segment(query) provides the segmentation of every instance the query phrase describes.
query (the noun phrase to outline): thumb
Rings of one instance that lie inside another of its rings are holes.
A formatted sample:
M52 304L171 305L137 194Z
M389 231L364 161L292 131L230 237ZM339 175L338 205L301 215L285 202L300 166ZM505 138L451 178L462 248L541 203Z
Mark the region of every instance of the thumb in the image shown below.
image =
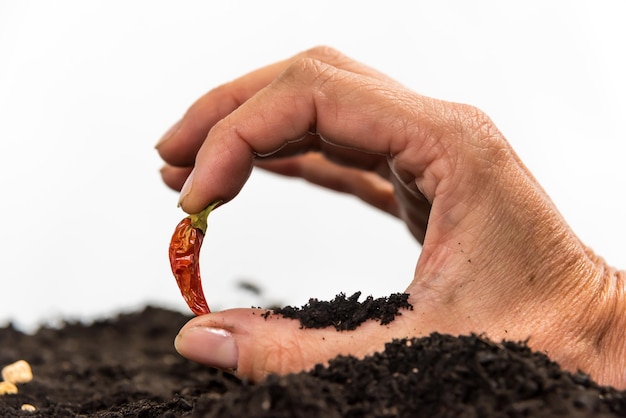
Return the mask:
M193 361L221 369L234 370L239 377L255 381L263 380L269 373L282 374L308 370L320 363L325 363L338 355L352 355L360 358L377 351L381 351L393 333L390 326L381 326L379 322L367 321L354 331L337 331L333 328L315 329L303 329L299 321L282 317L261 309L232 309L193 318L181 329L175 341L175 347L179 353Z

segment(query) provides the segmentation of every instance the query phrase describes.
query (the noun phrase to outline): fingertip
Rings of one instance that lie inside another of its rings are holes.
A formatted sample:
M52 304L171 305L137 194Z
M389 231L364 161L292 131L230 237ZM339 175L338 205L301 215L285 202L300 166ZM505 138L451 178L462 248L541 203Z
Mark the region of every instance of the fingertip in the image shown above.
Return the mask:
M197 155L194 168L182 186L179 205L186 213L196 213L204 209L213 202L218 201L225 203L233 199L241 190L251 174L253 167L254 156L248 146L237 141L220 140L218 136L207 140Z
M249 321L256 316L257 310L249 309L231 309L223 312L216 312L194 317L183 326L174 340L174 346L179 354L193 361L221 369L231 371L238 368L241 351L239 345L241 340L248 332ZM243 343L244 351L247 344Z
M180 195L178 203L178 206L184 208L183 205L188 196L191 191L193 184L194 178L194 174L195 170L192 170L187 177L182 186L180 190ZM187 212L190 213L197 213L195 212Z
M185 181L192 169L191 167L176 167L165 164L159 171L162 179L165 184L170 188L177 191L180 191Z
M166 131L157 142L154 148L158 150L163 147L161 146L164 144L176 135L182 123L182 120L179 120Z
M175 348L182 356L199 363L204 364L221 369L236 369L238 362L238 348L235 339L230 331L224 329L198 325L199 326L183 327L175 339L174 344Z
M180 188L180 194L177 206L181 208L188 214L196 214L202 211L212 204L215 205L214 209L223 204L224 200L220 198L210 199L212 198L207 197L211 195L211 191L205 190L201 181L195 181L198 177L194 168L188 174L181 187ZM215 202L219 202L216 206Z

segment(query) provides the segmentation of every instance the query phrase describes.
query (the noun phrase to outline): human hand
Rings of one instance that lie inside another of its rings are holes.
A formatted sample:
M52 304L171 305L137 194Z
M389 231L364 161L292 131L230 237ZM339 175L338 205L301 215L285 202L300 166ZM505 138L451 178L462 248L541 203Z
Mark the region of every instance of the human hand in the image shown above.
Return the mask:
M161 173L166 184L181 191L180 205L189 213L197 212L216 200L230 201L241 190L254 165L285 175L301 177L319 185L358 196L366 202L402 219L423 246L413 278L406 291L415 310L406 312L384 327L371 320L350 333L329 329L302 330L294 319L266 319L251 309L234 309L196 317L183 327L176 341L177 350L191 359L217 367L235 369L240 376L258 380L267 374L300 371L344 353L360 357L381 350L390 339L426 335L434 331L456 335L481 332L493 340L527 340L532 349L544 351L568 370L583 369L599 382L624 387L624 344L621 335L625 328L624 275L610 268L582 244L490 119L475 107L427 98L408 90L391 79L328 48L315 48L247 75L215 89L199 99L156 146L166 164Z

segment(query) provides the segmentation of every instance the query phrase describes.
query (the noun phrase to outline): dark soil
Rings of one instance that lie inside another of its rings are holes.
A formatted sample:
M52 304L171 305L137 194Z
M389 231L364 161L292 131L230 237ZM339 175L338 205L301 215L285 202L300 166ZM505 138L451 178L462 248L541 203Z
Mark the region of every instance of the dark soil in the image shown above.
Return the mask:
M181 314L149 306L141 312L125 314L88 325L68 323L58 329L43 328L33 335L25 335L10 326L0 329L0 367L23 358L33 367L34 381L19 385L19 394L0 396L0 416L65 417L417 417L603 417L626 416L626 394L609 387L600 387L582 373L569 374L542 354L533 352L523 344L510 342L494 343L474 335L457 337L435 334L425 338L393 341L387 344L385 351L362 360L339 356L326 367L318 366L310 372L281 376L270 376L265 382L254 384L243 382L231 375L189 362L175 353L172 341L179 329L189 318ZM348 304L359 313L364 309L381 322L402 312L381 314L374 307L378 301L367 299L363 304L341 295L331 302L312 301L303 308L281 308L300 318L316 306L326 312L341 311ZM391 296L392 304L403 309L411 309L400 295ZM31 412L19 410L24 403L33 404L38 410ZM342 329L345 320L328 324Z
M397 315L401 315L400 309L414 309L408 302L408 294L393 294L388 297L374 299L371 295L363 301L359 301L362 292L358 292L347 298L344 293L340 293L331 301L322 301L312 298L307 304L300 308L288 306L283 308L274 308L273 313L285 317L299 320L303 328L323 328L332 326L339 331L353 330L369 319L379 320L382 325L390 323Z

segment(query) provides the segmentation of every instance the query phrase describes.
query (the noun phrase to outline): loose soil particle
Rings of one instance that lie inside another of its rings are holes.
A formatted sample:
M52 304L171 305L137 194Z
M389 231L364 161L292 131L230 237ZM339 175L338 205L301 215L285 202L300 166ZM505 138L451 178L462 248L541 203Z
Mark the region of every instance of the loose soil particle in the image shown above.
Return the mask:
M475 335L457 337L435 334L420 339L398 340L388 343L384 351L361 360L350 357L337 357L326 367L318 366L309 372L273 377L253 385L231 375L189 362L174 352L172 341L181 326L190 318L182 314L150 306L143 311L124 314L88 325L69 322L57 329L43 327L33 335L26 335L9 326L0 329L0 367L20 359L28 360L33 370L33 381L19 385L19 394L0 396L0 416L59 417L410 417L418 416L433 417L603 417L626 416L626 394L609 387L600 387L582 373L570 374L542 354L533 352L523 344L510 342L494 343ZM347 300L358 310L362 305L340 295L329 305L341 310ZM37 409L32 412L20 410L23 404L33 404ZM307 306L294 311L307 311Z

